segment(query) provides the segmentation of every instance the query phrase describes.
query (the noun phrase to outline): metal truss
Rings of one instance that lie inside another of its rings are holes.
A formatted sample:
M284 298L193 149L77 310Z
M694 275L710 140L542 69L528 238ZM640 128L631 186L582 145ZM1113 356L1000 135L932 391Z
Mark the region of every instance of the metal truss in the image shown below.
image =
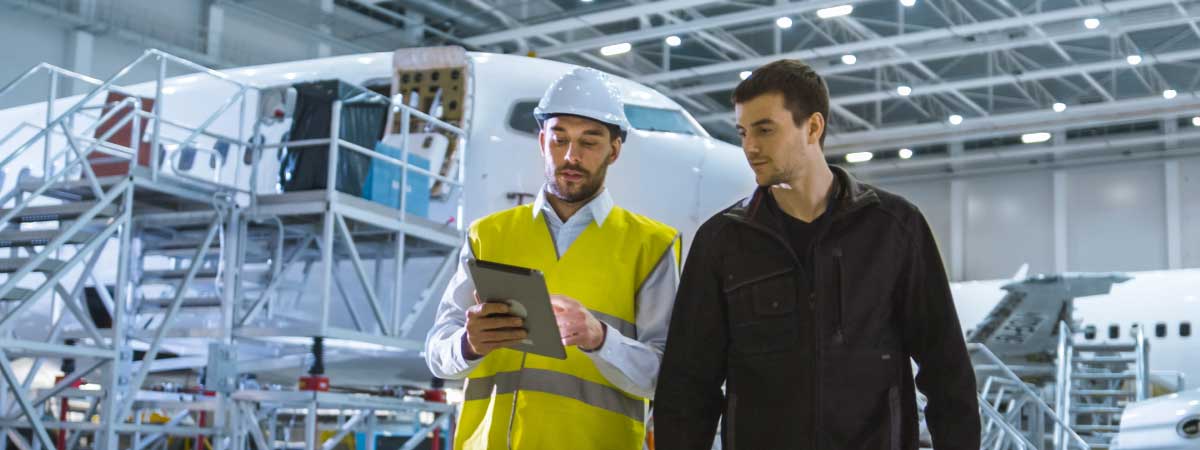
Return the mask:
M504 20L507 29L462 38L468 45L493 46L520 39L550 43L539 47L530 43L535 54L610 69L612 59L599 57L598 48L624 42L633 44L632 54L661 60L661 64L624 66L616 72L656 88L686 105L717 136L736 143L726 94L739 82L736 74L781 58L802 58L830 81L832 105L830 157L865 151L879 152L923 145L958 145L984 136L966 129L932 142L920 131L931 127L956 128L946 123L950 115L960 115L966 123L1033 122L1061 102L1069 111L1101 104L1116 110L1131 102L1159 100L1168 88L1177 91L1176 101L1194 96L1200 77L1191 75L1200 64L1200 56L1193 49L1200 40L1200 2L1184 0L1111 0L1054 5L1022 0L980 1L919 0L911 9L891 0L719 2L663 0L580 8L581 15L533 2L549 19ZM929 167L919 152L911 161L875 161L853 167L883 176L907 173L920 167L902 168L906 163ZM461 8L497 13L514 6L495 1L476 0ZM850 16L816 19L815 10L840 5L856 7ZM1127 120L1175 119L1156 112L1123 111ZM1092 118L1073 123L1062 113L1054 121L1060 130L1094 125ZM675 35L695 44L674 48L652 41ZM1164 41L1147 40L1153 30L1180 29ZM772 23L785 16L795 24L785 31ZM875 147L849 143L870 140L888 143ZM574 32L581 27L603 27L603 32ZM1140 64L1129 64L1128 55L1140 55ZM854 63L843 63L842 55L856 55ZM953 173L961 164L939 165ZM902 85L912 92L901 95L896 89ZM950 155L945 162L953 162L961 155ZM987 134L1002 127L991 125ZM888 139L870 139L874 134Z

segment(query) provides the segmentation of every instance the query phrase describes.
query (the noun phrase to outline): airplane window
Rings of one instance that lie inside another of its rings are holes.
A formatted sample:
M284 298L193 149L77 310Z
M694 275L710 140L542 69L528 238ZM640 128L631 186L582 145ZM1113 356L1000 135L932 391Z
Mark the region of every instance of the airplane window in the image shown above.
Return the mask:
M1109 330L1109 339L1118 339L1120 334L1120 330L1119 326L1114 324L1115 325L1110 325Z
M691 135L701 135L681 110L654 108L626 104L625 113L633 128L641 130L677 133Z
M1093 325L1086 326L1084 331L1085 339L1089 340L1093 340L1096 338L1097 328Z
M530 134L537 134L539 130L539 126L533 115L533 111L539 102L535 100L533 101L523 101L515 104L509 114L508 123L513 130Z
M1188 322L1181 322L1179 329L1179 333L1181 337L1191 337L1191 324Z
M1161 322L1156 324L1155 329L1155 336L1158 338L1165 338L1167 334L1167 324Z

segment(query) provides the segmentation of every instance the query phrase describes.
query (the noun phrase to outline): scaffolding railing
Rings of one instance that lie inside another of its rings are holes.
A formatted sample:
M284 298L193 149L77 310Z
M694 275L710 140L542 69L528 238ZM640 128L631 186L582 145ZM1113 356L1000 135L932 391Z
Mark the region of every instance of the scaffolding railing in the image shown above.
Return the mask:
M1065 422L1056 411L1047 404L1039 393L1032 388L1015 373L998 357L983 344L971 343L968 347L969 352L978 359L982 359L989 369L995 375L988 376L980 387L980 400L987 404L982 406L985 420L984 427L985 435L997 429L1011 442L1018 442L1016 448L1043 449L1046 434L1042 427L1048 421L1053 424L1056 430L1063 429L1067 439L1053 442L1055 450L1083 449L1090 450L1090 445L1070 428L1069 423ZM1010 434L1010 430L1014 430L1026 439L1022 441ZM997 416L987 413L988 408L1004 414ZM1029 420L1022 420L1025 414L1029 416ZM998 420L1008 425L1000 424Z
M20 448L57 448L47 430L59 430L68 450L77 448L81 434L96 433L99 450L116 450L119 442L131 442L133 450L145 450L164 443L164 436L210 436L213 450L239 449L236 438L251 425L235 410L229 378L209 382L225 386L209 399L203 391L186 399L146 391L151 375L164 367L211 368L213 363L191 355L164 362L156 359L179 328L187 293L201 275L219 280L220 331L196 335L233 347L251 320L267 306L293 263L310 257L313 246L320 255L323 311L314 335L392 345L403 341L412 324L411 317L401 317L400 301L407 235L427 236L431 223L417 223L408 214L408 196L401 188L398 211L387 214L396 258L391 318L368 279L351 220L365 220L339 209L337 161L342 149L368 157L372 163L399 168L402 187L414 173L457 189L454 223L436 225L446 258L432 283L445 282L462 238L462 189L465 178L466 130L396 100L372 93L401 116L403 145L399 159L339 138L342 102L334 102L330 138L268 145L243 135L258 136L262 122L247 114L247 97L259 88L166 53L151 49L104 81L45 64L35 67L0 90L0 98L25 87L39 75L51 78L44 125L25 120L0 137L1 169L31 160L30 152L41 148L41 177L31 176L0 198L13 206L0 215L0 224L7 224L49 196L58 195L71 177L77 176L93 204L72 219L59 221L60 235L36 246L41 248L0 285L0 297L18 290L17 283L67 245L75 251L58 269L46 271L46 282L28 293L31 299L56 294L70 301L64 305L80 324L82 338L70 345L63 344L63 318L52 324L45 343L13 338L5 332L33 302L7 303L0 321L0 434L11 435ZM279 217L256 217L259 195L256 181L264 148L303 144L328 146L329 160L324 198L330 203L320 222L287 223ZM158 221L186 223L178 228L194 237L196 224L204 230L189 252L175 258L177 282L159 309L146 313L141 269L151 238L132 240L143 226ZM168 65L179 66L234 88L230 97L214 99L218 108L194 123L173 119L163 106ZM373 324L354 318L358 333L335 333L328 323L332 286L343 288L334 274L339 261L349 261L362 284ZM458 139L452 174L444 174L410 164L408 143L412 120L424 120L431 128ZM220 161L233 156L195 144L202 138L225 141L242 152L254 152L248 188L236 171L231 181L221 169L205 176L182 169L180 150L189 148ZM253 301L243 292L244 260L252 239L270 240L269 275ZM134 214L134 199L143 188L168 195L187 192L200 209ZM92 358L48 389L33 391L29 385L47 358ZM430 428L445 426L452 418L452 407L398 400L365 400L371 408L435 411L438 418L404 445L411 449ZM104 245L115 240L119 244L115 292L111 294L93 271ZM101 329L78 304L86 282L92 282L113 322L110 329ZM38 410L53 399L85 403L87 421L45 418ZM128 163L128 172L118 177L98 177L92 166L94 153ZM127 88L119 83L136 68L147 66L158 69L154 82ZM19 379L7 358L12 352L37 357L27 377ZM78 96L58 97L58 82L77 79L92 89ZM212 125L239 106L237 132L219 131ZM159 409L170 418L165 424L143 424L144 412ZM102 388L82 391L76 384L103 372ZM133 361L128 339L144 341L142 362ZM278 232L250 236L246 230L251 224L273 226ZM86 263L74 287L59 285L72 270ZM33 447L8 429L31 429L36 437ZM98 232L78 243L69 239L85 229ZM214 254L225 271L206 272ZM132 130L127 143L112 137L123 130ZM160 184L180 183L184 188L164 192ZM107 91L124 96L112 102L102 99ZM345 246L344 253L335 254L336 235ZM274 448L278 445L254 439L260 449ZM116 212L101 222L92 220L114 208ZM153 108L144 108L143 98L155 100ZM336 395L315 398L339 402ZM175 402L169 409L156 402ZM86 423L99 414L99 423ZM316 421L314 408L307 420ZM149 157L148 167L138 160Z

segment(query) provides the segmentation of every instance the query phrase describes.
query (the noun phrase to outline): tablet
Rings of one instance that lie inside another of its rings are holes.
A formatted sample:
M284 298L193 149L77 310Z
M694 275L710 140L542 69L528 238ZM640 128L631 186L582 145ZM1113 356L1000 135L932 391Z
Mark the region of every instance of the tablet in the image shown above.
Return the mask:
M557 324L544 278L541 272L533 269L481 260L473 259L467 263L479 298L484 301L502 301L510 306L511 314L524 318L528 335L527 339L511 348L517 350L557 359L566 359L566 353Z

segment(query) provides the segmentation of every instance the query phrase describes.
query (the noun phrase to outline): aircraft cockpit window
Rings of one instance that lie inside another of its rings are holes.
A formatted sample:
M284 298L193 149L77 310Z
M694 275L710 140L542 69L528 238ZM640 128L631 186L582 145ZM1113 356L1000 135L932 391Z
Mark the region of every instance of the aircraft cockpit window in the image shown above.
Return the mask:
M516 131L531 134L537 134L539 130L539 126L533 115L533 111L536 107L539 101L534 100L532 101L522 101L515 104L511 110L508 119L508 123L509 127Z
M1191 326L1190 322L1182 322L1179 327L1179 333L1181 337L1191 337Z
M626 104L625 113L633 128L646 131L666 132L691 135L702 135L681 110L654 108Z
M1087 325L1084 330L1085 339L1089 340L1093 340L1096 338L1097 330L1094 325Z
M1165 338L1167 334L1167 324L1161 322L1156 324L1155 329L1155 336L1158 338Z
M1118 339L1120 335L1120 330L1119 325L1114 324L1109 326L1109 330L1108 333L1109 339Z

